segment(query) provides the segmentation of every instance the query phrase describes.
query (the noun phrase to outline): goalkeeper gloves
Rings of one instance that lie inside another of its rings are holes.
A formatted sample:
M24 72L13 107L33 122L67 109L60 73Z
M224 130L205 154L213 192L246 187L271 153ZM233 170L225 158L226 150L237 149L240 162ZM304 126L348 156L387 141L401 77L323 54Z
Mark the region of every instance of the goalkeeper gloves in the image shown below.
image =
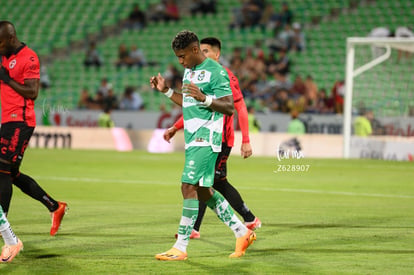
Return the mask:
M4 81L7 85L9 83L11 79L9 75L9 73L6 68L5 69L2 65L0 68L0 80Z

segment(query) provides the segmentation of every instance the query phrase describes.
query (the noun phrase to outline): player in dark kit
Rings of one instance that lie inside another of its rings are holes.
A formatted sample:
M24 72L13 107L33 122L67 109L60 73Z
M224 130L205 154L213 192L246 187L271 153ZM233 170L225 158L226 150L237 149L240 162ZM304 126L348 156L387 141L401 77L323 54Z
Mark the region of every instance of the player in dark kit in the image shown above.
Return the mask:
M261 227L261 221L250 210L244 202L240 194L227 180L227 161L234 143L234 128L233 115L230 116L224 115L222 147L217 159L215 167L215 175L213 188L221 193L227 199L230 204L243 218L247 228L254 230ZM242 142L241 153L242 157L247 158L253 154L249 140L248 116L246 107L237 77L227 68L223 67L229 75L230 85L232 91L235 109L237 110L239 123L242 133ZM213 37L208 37L200 40L200 47L205 56L218 62L220 56L221 44L220 39ZM201 200L199 203L199 213L192 232L189 238L196 239L200 238L199 231L206 208L206 206ZM164 135L164 139L168 141L175 135L178 130L183 128L183 121L182 116L173 126L165 131Z
M40 65L36 53L23 43L18 40L14 25L8 21L0 21L0 53L1 57L0 74L1 112L0 147L0 204L6 214L8 212L12 193L12 184L18 187L25 193L45 205L51 213L52 219L52 226L50 231L50 235L54 236L57 232L67 208L66 202L59 202L55 200L42 189L35 180L19 171L23 156L36 125L36 120L34 108L34 102L38 95L40 74L39 69Z

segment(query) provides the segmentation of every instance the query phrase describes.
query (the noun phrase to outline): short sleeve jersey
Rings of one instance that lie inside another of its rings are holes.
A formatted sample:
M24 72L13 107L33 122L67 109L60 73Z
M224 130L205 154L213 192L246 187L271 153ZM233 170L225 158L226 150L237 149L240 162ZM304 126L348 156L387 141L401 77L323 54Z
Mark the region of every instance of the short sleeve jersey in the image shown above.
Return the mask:
M221 148L223 125L223 114L214 111L210 108L205 106L200 102L189 96L183 95L183 112L184 126L185 148L196 146L210 146L214 152L220 152ZM192 69L185 69L183 77L183 84L193 83L198 86L203 93L211 96L215 99L232 95L229 83L229 78L225 69L218 63L212 59L206 58L203 62Z
M1 101L1 123L14 122L26 122L28 126L35 127L36 125L36 118L34 108L34 100L25 98L19 94L8 85L2 81L0 81ZM18 50L9 57L2 56L1 62L3 67L7 69L11 78L20 84L24 84L24 79L40 79L39 60L35 52L23 44L23 46L17 49Z

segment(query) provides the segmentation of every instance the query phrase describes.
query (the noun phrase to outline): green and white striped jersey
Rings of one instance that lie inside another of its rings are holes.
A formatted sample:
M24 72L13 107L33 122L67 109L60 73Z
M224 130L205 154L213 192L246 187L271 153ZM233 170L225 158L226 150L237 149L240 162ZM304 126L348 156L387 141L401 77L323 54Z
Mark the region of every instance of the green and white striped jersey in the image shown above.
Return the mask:
M214 111L208 107L203 106L202 103L189 96L187 96L183 92L183 109L184 127L185 147L186 149L193 146L211 146L214 152L220 152L221 148L223 125L223 114ZM202 63L198 65L193 69L185 69L183 79L183 84L193 83L198 86L203 93L211 96L216 99L226 96L232 95L227 72L221 65L212 59L206 58Z

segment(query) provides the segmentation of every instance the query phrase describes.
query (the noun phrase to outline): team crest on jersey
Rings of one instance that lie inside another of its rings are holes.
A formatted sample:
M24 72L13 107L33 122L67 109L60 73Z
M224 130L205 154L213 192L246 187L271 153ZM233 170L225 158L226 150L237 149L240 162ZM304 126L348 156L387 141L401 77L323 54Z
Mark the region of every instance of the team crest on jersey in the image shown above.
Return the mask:
M15 67L16 63L16 59L13 59L9 64L9 68L12 69Z
M205 71L204 70L199 73L201 74L199 74L197 79L199 80L197 81L202 81L204 79L205 75Z

